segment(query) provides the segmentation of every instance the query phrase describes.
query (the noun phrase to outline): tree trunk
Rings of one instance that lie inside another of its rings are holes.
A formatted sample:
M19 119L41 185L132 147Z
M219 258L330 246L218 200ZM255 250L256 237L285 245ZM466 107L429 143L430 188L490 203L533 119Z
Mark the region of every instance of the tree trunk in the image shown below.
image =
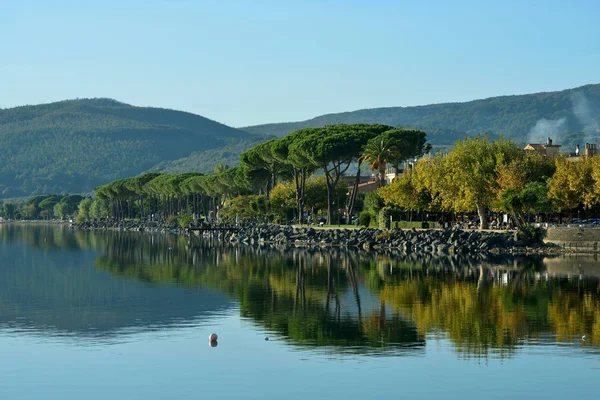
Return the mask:
M327 201L328 205L327 216L327 224L329 225L333 224L334 194L334 186L332 182L331 181L329 176L326 177L327 195Z
M352 189L350 193L350 196L348 208L348 218L352 218L351 217L354 211L356 196L357 196L358 188L360 181L361 172L362 160L359 159L357 172L354 183Z
M305 195L306 177L307 173L306 168L302 168L301 170L300 181L300 187L299 208L299 220L301 224L303 220L304 205L305 203Z
M306 177L306 171L305 167L300 169L294 169L293 174L296 192L296 198L298 218L297 221L299 225L303 223L304 196Z
M385 184L385 174L386 166L385 162L381 162L379 165L379 182L378 186L382 188Z
M139 195L138 196L138 214L140 221L143 221L144 217L144 215L143 196Z
M341 163L334 163L331 170L328 169L326 163L323 167L324 172L325 172L327 188L328 210L328 219L327 223L332 225L333 221L333 212L334 198L335 194L334 192L335 188L339 181L339 179L348 168L350 164L349 161L345 167L341 167Z
M297 223L302 225L302 213L301 204L300 183L300 175L299 177L300 172L297 168L293 170L293 175L296 193L296 208L298 215Z
M476 204L478 214L480 221L480 228L481 230L486 229L488 229L489 225L488 217L487 208L480 204Z

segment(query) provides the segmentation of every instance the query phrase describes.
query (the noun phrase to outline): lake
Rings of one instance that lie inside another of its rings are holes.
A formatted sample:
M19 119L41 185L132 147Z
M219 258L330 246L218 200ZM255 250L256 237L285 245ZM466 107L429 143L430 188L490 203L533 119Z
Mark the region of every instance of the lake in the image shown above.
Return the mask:
M600 264L593 257L464 257L402 256L391 253L375 254L359 251L233 247L175 236L136 233L72 231L60 226L0 224L0 399L164 399L168 398L271 399L457 398L464 399L495 398L594 399L598 397L600 366ZM208 336L213 332L219 335L218 343L209 343Z

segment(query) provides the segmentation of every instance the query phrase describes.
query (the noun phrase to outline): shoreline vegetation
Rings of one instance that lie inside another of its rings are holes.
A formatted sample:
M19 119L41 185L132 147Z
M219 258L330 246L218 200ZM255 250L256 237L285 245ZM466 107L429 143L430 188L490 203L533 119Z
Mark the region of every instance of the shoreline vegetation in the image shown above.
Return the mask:
M205 175L195 172L176 174L146 173L135 177L120 179L94 189L94 196L56 195L35 196L20 205L5 202L0 209L2 217L9 219L68 219L81 229L151 230L180 233L195 227L222 227L215 231L203 230L203 236L212 236L227 242L314 245L340 245L365 248L400 248L404 251L456 252L465 253L525 251L572 252L542 243L547 232L541 224L561 224L565 218L572 223L600 223L600 219L586 219L600 212L600 157L581 157L574 161L561 156L546 156L534 151L524 151L514 143L502 138L492 141L486 136L478 136L457 141L450 153L431 155L425 132L382 125L360 123L301 129L286 136L262 143L242 153L239 167L216 166L214 173ZM370 169L375 187L368 193L360 193L362 169ZM335 223L362 226L355 230L338 230ZM221 232L223 224L236 225L235 232ZM329 226L327 233L314 228L322 224ZM486 231L490 227L515 231ZM442 229L417 230L416 227Z

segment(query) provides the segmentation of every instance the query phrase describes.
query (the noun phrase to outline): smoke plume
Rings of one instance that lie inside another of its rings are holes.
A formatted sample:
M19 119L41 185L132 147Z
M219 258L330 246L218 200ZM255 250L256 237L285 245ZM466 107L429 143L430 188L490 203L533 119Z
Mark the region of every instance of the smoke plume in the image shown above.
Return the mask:
M567 118L563 117L555 120L550 120L543 118L537 121L535 126L529 131L528 136L528 143L546 143L547 137L551 137L556 143L559 140L561 135L566 132L566 119Z
M571 99L573 107L573 112L579 123L583 126L583 130L585 133L585 142L592 143L595 139L595 133L597 136L600 126L598 119L600 117L600 113L593 111L587 98L582 92L577 92L571 95Z
M579 125L583 127L583 131L585 134L585 143L595 143L600 132L600 110L595 110L588 99L583 92L576 92L571 95L572 111ZM569 125L565 116L557 119L551 120L543 118L537 121L534 127L530 129L527 139L529 143L545 143L547 137L551 137L556 144L561 144L562 135L569 132Z

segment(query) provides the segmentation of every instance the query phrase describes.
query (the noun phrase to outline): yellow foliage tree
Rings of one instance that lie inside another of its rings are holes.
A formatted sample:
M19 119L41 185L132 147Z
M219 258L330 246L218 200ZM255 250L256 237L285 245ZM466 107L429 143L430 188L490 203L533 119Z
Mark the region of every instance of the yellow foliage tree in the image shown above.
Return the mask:
M509 186L517 180L521 185L521 177L516 175L511 177L509 172L514 171L515 167L523 158L523 152L512 141L501 139L490 142L487 136L477 136L459 141L446 157L439 156L429 161L426 170L424 183L429 190L434 201L439 197L439 201L442 208L459 212L477 211L480 221L480 229L486 229L488 225L487 210L495 201L500 190L498 179L499 175L504 174L503 185Z
M556 170L549 182L548 196L553 202L556 209L560 211L571 209L581 206L585 208L589 208L597 202L594 187L594 180L592 176L593 166L592 158L583 158L576 162L570 161L564 158L556 158Z

